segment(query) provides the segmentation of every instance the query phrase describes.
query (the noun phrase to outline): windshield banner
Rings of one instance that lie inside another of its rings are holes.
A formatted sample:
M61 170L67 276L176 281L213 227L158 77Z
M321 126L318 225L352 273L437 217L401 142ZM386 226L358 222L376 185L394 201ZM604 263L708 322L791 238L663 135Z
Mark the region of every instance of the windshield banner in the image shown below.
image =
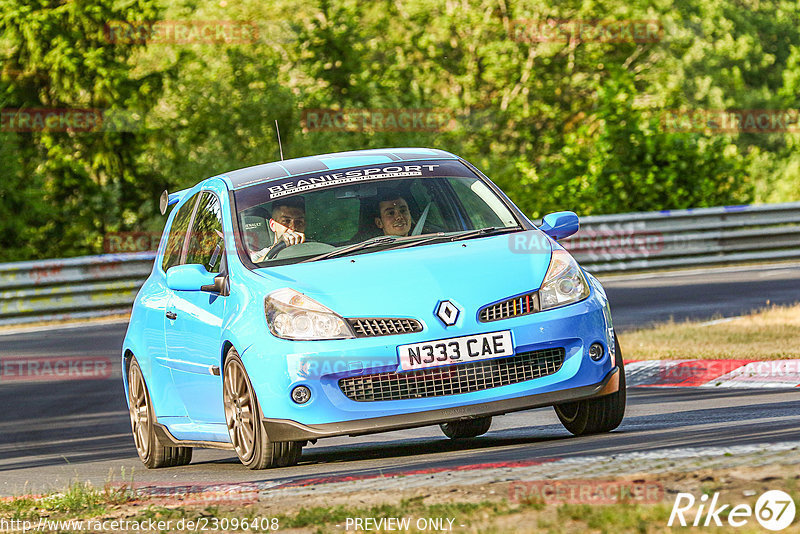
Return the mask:
M461 162L444 161L436 162L416 162L405 164L401 162L346 170L335 170L324 173L294 177L271 182L267 186L269 193L269 200L317 189L357 182L417 177L452 176L475 177Z

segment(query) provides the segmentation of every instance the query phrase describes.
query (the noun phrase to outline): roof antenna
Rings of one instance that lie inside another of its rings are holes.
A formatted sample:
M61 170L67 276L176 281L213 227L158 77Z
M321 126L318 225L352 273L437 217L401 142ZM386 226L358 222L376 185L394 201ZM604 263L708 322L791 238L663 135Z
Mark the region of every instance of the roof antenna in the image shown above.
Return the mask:
M281 160L282 161L284 160L281 140L279 128L277 119L275 119L275 122L277 137L279 145L280 154Z

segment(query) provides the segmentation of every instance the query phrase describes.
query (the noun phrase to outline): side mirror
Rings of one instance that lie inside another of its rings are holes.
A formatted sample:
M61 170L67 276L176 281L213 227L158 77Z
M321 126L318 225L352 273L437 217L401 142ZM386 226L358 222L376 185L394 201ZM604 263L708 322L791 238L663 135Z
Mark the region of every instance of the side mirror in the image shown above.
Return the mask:
M549 214L544 217L542 225L538 228L555 240L559 240L570 236L576 233L579 229L579 218L574 212L568 211L562 211Z
M166 274L166 282L168 287L173 290L182 291L198 291L205 290L203 286L214 285L217 274L209 273L202 265L196 264L186 264L171 267Z

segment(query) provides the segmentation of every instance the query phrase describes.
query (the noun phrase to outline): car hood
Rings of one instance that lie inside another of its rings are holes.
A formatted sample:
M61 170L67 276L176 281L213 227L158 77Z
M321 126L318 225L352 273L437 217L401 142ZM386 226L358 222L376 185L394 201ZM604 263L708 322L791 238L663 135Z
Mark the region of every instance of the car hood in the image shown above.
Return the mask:
M539 288L549 266L551 246L547 237L537 229L509 234L363 254L313 262L258 269L254 271L269 280L271 288L289 287L307 295L345 317L417 317L430 314L441 300L450 300L467 310L474 311L487 304Z

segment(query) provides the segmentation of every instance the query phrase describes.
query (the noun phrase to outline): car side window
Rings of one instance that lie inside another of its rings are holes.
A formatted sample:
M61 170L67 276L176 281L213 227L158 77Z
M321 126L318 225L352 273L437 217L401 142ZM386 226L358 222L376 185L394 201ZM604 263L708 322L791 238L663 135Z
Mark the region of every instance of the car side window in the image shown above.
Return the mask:
M197 193L190 198L178 211L173 219L172 225L170 229L167 243L162 262L162 267L165 272L171 267L179 264L181 254L192 215L199 193Z
M186 264L199 264L204 266L209 273L219 273L224 253L224 242L220 202L216 196L209 192L205 192L200 200L192 227L186 259Z

